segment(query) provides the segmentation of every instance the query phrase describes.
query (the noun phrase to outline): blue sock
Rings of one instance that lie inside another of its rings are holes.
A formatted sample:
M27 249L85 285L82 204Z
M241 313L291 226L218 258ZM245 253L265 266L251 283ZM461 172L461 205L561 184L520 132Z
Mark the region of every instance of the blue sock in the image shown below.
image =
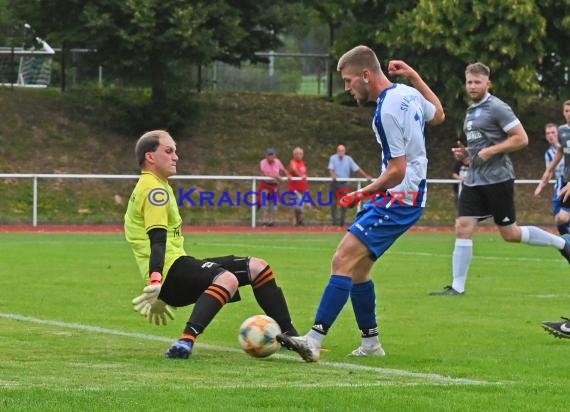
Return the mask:
M564 223L566 224L558 225L557 228L560 235L567 234L569 233L569 230L568 223Z
M364 283L354 284L351 291L351 300L357 323L364 336L364 334L369 335L378 335L376 316L376 298L373 280L371 280Z
M330 276L329 282L324 291L315 318L315 325L312 329L324 335L332 325L340 313L342 309L348 300L352 285L352 279L347 276L333 275Z

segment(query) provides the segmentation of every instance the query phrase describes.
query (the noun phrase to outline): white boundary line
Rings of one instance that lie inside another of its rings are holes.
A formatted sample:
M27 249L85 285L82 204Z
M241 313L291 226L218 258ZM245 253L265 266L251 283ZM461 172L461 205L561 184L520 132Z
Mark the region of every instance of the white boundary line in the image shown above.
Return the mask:
M421 373L404 370L369 366L342 362L334 362L320 361L318 365L344 369L374 372L384 375L421 379L425 379L431 383L453 385L478 385L501 384L501 382L493 382L463 378L454 378L447 376L429 373ZM46 320L13 313L0 313L0 318L19 321L27 322L95 333L127 337L133 338L171 343L174 339L155 335L142 333L128 332L115 329L106 328L75 323L70 323L53 320ZM240 349L223 346L200 343L201 348L217 351L232 352L241 352ZM273 357L290 360L302 361L296 357L280 354L275 354ZM379 386L374 384L343 384L346 386ZM307 387L315 387L315 385L308 384L300 386ZM333 384L334 388L342 384ZM388 381L382 384L390 384ZM236 388L242 386L237 384Z
M476 256L477 260L500 261L517 261L540 262L552 262L555 260L560 260L561 263L566 261L554 258L537 258L517 256ZM398 251L392 250L388 252L391 255L416 256L421 256L441 258L450 258L452 250L451 248L449 253L443 254L439 253L423 252L416 252ZM266 244L262 246L265 248L283 250L299 250L306 251L308 248L291 245L270 245ZM200 246L205 246L228 247L228 243L210 242L206 241L200 241ZM335 248L323 247L311 247L310 251L331 251L331 257ZM251 245L231 242L231 247L251 247ZM557 256L555 253L553 256Z
M555 257L550 258L515 256L481 256L477 255L477 260L488 261L493 261L532 262L536 262L540 263L547 262L551 263L557 260L563 263L566 262ZM452 251L450 248L450 253L416 252L392 250L387 254L397 256L420 256L449 259ZM291 245L275 245L265 244L263 247L271 249L282 250L297 250L306 251L307 247L302 247ZM229 243L209 242L203 239L200 242L200 246L207 246L222 247L227 249ZM335 246L331 247L310 247L311 251L327 251L333 253ZM63 241L53 240L44 240L34 241L35 244L44 244L63 243ZM230 246L248 248L252 245L232 242ZM124 240L106 241L106 244L125 244ZM87 243L98 243L97 239L92 241L87 241ZM193 232L188 232L185 236L191 236ZM100 233L104 235L113 233ZM81 241L86 242L87 238ZM557 256L555 253L553 256Z

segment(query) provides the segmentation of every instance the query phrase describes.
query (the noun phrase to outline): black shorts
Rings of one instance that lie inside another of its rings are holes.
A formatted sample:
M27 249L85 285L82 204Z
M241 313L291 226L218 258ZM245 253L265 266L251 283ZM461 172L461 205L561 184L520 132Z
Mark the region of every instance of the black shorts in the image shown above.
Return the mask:
M159 298L171 306L180 307L185 306L195 303L198 298L214 281L218 276L226 271L233 273L237 278L240 286L251 284L249 269L249 257L240 257L231 255L227 256L199 259L189 256L182 256L175 261L169 270L161 290ZM237 290L230 302L240 301L239 291Z
M514 180L510 180L503 182L489 185L473 186L469 186L463 185L459 198L458 209L458 217L473 217L482 220L492 216L496 225L501 226L506 226L516 222L516 215L514 203Z

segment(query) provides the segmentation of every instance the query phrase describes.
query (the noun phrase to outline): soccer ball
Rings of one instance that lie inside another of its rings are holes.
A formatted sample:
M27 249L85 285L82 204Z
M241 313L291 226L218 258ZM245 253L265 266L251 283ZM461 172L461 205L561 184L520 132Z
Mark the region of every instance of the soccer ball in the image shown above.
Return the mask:
M240 344L245 352L254 357L263 358L271 355L281 348L276 339L276 335L281 333L280 327L275 320L268 316L262 315L255 315L245 320L240 327L238 338Z

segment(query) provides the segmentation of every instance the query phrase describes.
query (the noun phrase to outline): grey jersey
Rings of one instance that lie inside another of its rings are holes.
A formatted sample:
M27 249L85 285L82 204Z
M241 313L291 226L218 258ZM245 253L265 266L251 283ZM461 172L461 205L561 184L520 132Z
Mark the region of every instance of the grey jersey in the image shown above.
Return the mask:
M564 171L563 178L565 182L570 182L570 125L566 124L558 127L559 146L563 148L564 154L563 160L564 162Z
M478 157L479 151L485 148L502 142L508 138L507 132L521 123L515 115L509 105L489 93L480 103L471 105L467 109L463 127L467 140L467 148L470 160L470 167L463 181L465 186L476 186L500 183L515 178L514 169L510 157L505 153L498 154L485 161Z

